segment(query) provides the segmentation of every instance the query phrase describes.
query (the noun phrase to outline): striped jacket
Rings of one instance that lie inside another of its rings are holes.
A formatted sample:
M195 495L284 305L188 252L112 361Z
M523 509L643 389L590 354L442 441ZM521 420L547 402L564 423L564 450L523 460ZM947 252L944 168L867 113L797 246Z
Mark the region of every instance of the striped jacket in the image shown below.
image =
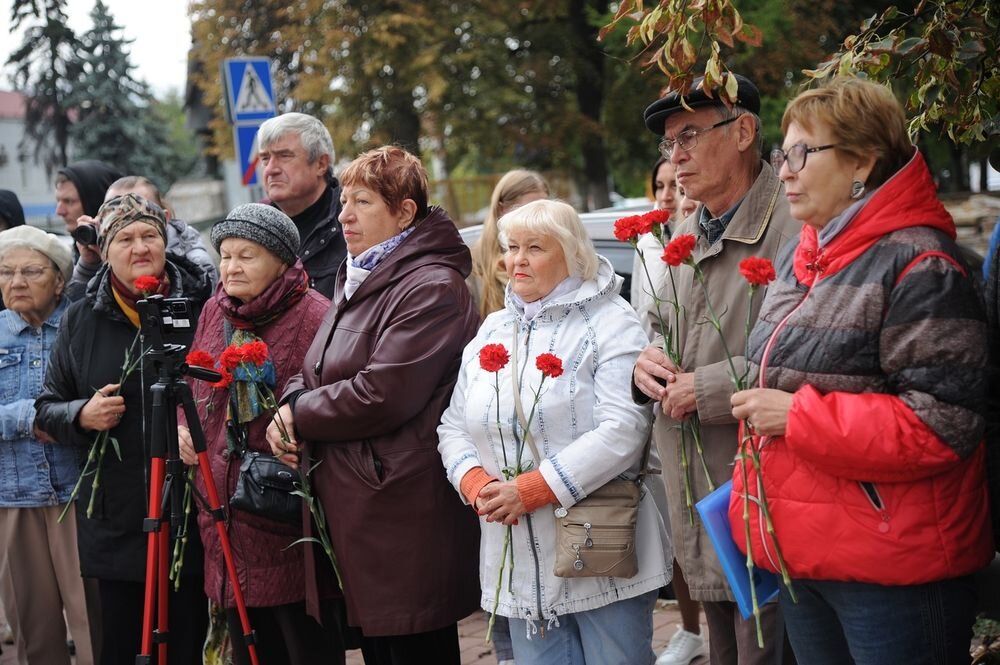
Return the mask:
M958 257L954 223L936 197L934 185L919 152L874 194L853 220L828 245L819 249L816 230L807 226L779 259L777 280L769 288L750 341L750 357L759 365L759 385L795 394L784 436L761 440L761 476L781 549L793 577L902 585L923 583L967 574L987 564L993 558L984 475L984 401L987 390L985 320L976 284ZM776 570L773 544L764 537L758 508L752 499L750 534L755 562L766 569ZM743 469L737 460L729 519L735 539L744 552ZM751 464L747 470L751 497L758 494L758 479Z

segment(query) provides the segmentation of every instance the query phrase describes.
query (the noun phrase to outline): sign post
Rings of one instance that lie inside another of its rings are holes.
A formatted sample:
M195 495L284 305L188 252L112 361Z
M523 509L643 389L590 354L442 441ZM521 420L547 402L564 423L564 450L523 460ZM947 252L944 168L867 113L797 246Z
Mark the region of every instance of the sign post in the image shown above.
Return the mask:
M234 142L243 186L257 185L258 146L256 140L257 130L264 121L277 115L271 73L271 60L265 57L243 57L226 59L223 66L224 77L227 93L227 114L230 122L234 127Z

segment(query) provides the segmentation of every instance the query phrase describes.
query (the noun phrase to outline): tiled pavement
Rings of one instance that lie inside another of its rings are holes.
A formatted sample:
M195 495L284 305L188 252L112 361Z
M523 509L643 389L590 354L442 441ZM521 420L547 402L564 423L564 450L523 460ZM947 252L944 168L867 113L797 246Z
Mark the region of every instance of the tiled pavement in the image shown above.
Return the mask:
M462 665L495 665L496 661L494 657L491 645L485 642L487 619L485 612L478 612L459 623L460 642L462 651ZM655 651L659 654L680 624L680 616L675 604L670 604L665 601L658 601L654 616L654 636L653 643ZM360 651L353 651L348 654L347 665L364 665ZM12 648L6 648L0 659L0 665L10 665L14 663ZM708 661L707 656L693 661L692 665L707 665ZM707 636L707 629L702 616L702 634Z
M462 665L495 665L496 661L493 654L492 645L485 642L488 616L485 612L478 612L459 623L459 630L462 660ZM653 645L658 655L680 624L680 616L675 604L670 604L665 601L658 601L654 614L654 632ZM360 651L353 651L348 654L347 665L364 665ZM694 660L691 665L707 665L708 661L707 656ZM707 636L707 629L702 616L702 634Z

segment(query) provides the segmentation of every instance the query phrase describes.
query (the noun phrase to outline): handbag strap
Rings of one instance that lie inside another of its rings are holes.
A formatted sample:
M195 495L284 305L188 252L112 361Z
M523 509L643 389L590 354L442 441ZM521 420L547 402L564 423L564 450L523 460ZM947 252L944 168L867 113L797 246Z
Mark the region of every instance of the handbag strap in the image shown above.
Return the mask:
M525 417L520 395L518 352L519 347L518 336L518 324L515 320L513 329L512 358L512 381L515 410L521 427L524 432L524 439L528 444L535 458L537 464L543 459L537 448ZM648 471L648 463L652 436L647 436L641 460L640 471L636 479L636 484L641 484Z

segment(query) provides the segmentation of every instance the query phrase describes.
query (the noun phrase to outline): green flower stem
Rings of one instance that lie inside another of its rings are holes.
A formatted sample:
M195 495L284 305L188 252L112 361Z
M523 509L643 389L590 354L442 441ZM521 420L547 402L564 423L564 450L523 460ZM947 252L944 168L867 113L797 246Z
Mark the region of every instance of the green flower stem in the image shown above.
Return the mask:
M109 430L99 431L90 447L85 465L72 491L66 506L61 513L58 519L59 523L64 519L69 507L78 497L84 479L93 469L94 477L86 515L89 519L92 515L96 491L99 484L100 469L102 465L107 446ZM135 347L141 336L141 330L136 333L130 346L125 353L122 366L122 371L118 381L119 387L111 396L116 396L130 375L138 366L146 354L147 350L143 350L134 360L132 357Z
M788 589L793 602L798 602L781 548L777 539L767 499L761 474L760 450L752 446L751 461L754 467L758 483L758 492L761 509L764 517L769 538L774 546L783 582Z
M298 469L299 477L297 492L305 501L316 528L318 538L302 538L293 543L311 542L320 544L331 563L337 578L339 588L342 592L344 587L338 560L333 549L326 525L325 515L322 506L313 493L310 478L311 473L315 466L307 470L300 465ZM272 418L278 427L282 441L286 444L291 444L291 439L288 433L288 429L281 416L275 395L269 386L254 382L253 384L259 399L265 408L273 412Z
M170 578L174 583L174 590L179 591L181 580L180 574L182 570L185 551L188 539L188 523L192 507L192 484L194 480L194 472L196 467L192 466L186 470L187 481L185 484L183 504L184 508L184 526L181 537L175 540L174 544L170 574Z
M740 458L743 483L743 510L744 532L746 544L746 564L751 592L752 608L755 621L758 647L762 649L764 645L759 605L754 580L754 565L752 553L751 535L749 513L749 499L746 446L750 445L751 437L745 437L740 446Z
M496 612L498 607L503 575L503 566L501 566L495 589L495 596L492 610L488 625L485 641L488 643L492 641L492 633L495 622ZM511 534L512 528L508 526L505 532L505 536L501 556L501 561L505 562L510 544L511 540ZM508 577L512 580L512 570Z
M95 469L94 477L91 488L91 492L86 511L86 515L89 520L92 517L96 495L100 485L100 480L102 464L107 446L109 435L107 431L102 431L95 442L95 446L100 440L100 447L98 455L98 462Z
M709 296L707 285L704 274L700 268L691 258L686 261L694 270L696 279L701 286L709 313L709 323L718 333L730 368L731 378L736 388L739 389L739 375L736 370L732 355L729 349L725 337L722 332L721 319L717 314Z
M717 488L710 475L704 455L704 451L700 435L700 421L695 413L692 417L683 423L688 426L692 435L701 466L706 479L709 491L713 491Z
M682 472L684 483L685 504L687 509L690 525L694 527L695 521L695 516L692 481L690 473L690 466L687 454L687 429L682 422L681 429L681 438L680 447Z

